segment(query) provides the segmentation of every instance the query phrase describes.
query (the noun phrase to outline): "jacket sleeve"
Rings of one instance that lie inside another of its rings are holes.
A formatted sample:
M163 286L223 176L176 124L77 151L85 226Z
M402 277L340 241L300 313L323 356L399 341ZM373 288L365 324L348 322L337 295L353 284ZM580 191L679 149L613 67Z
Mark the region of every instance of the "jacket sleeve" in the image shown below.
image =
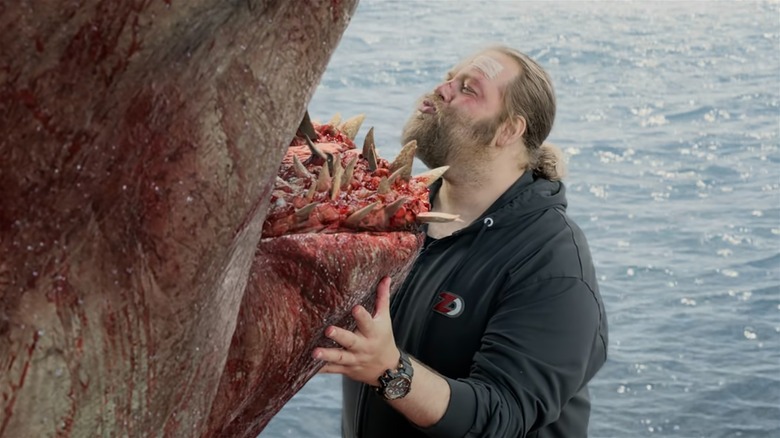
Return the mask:
M431 437L525 437L528 432L557 421L564 406L598 370L606 359L606 344L600 332L602 313L594 292L580 278L553 278L529 285L513 285L499 300L485 330L480 347L474 357L469 377L461 379L447 379L451 389L450 403L445 414L437 424L423 430Z

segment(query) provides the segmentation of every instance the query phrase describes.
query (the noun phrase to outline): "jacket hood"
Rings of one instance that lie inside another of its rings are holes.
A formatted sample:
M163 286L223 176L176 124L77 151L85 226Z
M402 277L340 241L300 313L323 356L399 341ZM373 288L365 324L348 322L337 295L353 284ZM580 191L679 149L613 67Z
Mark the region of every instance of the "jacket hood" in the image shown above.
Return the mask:
M532 172L524 172L478 219L460 231L465 233L479 230L488 220L490 228L501 228L515 224L519 216L530 214L550 208L559 208L565 211L567 204L564 184L559 181L551 181L538 177ZM442 184L441 178L431 186L430 201L433 202Z

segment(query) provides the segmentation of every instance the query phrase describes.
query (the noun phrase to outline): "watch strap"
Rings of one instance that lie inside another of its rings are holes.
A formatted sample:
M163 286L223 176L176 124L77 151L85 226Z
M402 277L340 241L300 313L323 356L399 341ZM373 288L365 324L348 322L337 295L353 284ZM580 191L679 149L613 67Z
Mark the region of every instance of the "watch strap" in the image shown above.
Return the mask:
M378 378L379 386L374 388L382 397L389 400L404 397L406 394L400 396L389 396L386 390L394 382L400 379L408 381L409 389L414 372L409 355L402 351L399 351L400 355L398 365L395 370L391 369L388 369Z

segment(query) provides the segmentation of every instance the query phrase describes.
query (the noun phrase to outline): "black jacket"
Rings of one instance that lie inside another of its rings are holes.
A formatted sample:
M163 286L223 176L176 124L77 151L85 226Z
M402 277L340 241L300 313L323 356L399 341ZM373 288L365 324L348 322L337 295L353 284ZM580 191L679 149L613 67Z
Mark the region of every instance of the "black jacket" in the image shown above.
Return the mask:
M420 255L410 275L391 301L394 335L399 347L446 378L451 388L451 399L442 420L428 429L416 428L368 387L345 378L342 432L345 437L377 438L386 437L568 437L586 437L590 410L587 383L606 361L607 323L587 242L581 230L567 216L564 184L536 178L528 171L494 203L480 219L452 235L429 243Z

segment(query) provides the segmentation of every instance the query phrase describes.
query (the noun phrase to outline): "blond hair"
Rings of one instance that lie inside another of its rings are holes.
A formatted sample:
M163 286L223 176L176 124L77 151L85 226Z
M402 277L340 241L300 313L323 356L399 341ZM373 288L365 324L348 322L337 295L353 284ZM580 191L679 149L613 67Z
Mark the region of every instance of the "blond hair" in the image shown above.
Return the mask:
M535 160L535 164L532 168L534 173L543 178L553 181L561 180L565 177L567 172L565 155L558 147L548 142L544 142L537 150Z
M532 170L541 177L552 180L561 180L565 174L565 165L563 155L560 149L553 145L545 142L552 129L556 111L556 99L551 79L545 70L535 61L526 55L516 50L506 46L495 46L488 49L501 53L513 59L520 68L520 73L507 85L504 95L505 107L504 120L513 115L524 117L526 124L526 130L523 136L523 141L527 149L528 161L527 170Z

